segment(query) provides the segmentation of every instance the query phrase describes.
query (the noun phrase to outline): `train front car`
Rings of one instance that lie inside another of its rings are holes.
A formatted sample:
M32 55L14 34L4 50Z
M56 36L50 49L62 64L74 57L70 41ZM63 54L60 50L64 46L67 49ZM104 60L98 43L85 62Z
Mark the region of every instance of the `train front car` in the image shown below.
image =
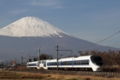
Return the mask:
M90 57L92 69L94 71L102 71L103 67L103 61L101 57L99 56L92 56Z

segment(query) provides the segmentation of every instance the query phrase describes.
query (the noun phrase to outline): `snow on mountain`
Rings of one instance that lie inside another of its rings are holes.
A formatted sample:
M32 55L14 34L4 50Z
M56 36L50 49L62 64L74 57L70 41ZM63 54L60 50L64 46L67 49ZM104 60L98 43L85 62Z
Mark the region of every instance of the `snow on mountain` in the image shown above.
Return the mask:
M15 22L1 29L0 30L0 35L15 37L34 37L38 36L43 37L47 37L56 36L61 37L63 36L59 34L61 33L68 34L66 33L50 24L47 22L35 17L25 17L23 18L22 18Z

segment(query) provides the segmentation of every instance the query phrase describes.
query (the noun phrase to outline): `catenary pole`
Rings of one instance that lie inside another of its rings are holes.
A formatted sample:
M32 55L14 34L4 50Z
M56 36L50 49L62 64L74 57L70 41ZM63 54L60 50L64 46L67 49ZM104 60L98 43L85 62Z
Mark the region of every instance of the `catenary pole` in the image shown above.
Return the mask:
M58 69L58 46L59 48L58 44L56 49L57 57L57 71Z
M40 48L38 48L38 66L39 68L40 58Z

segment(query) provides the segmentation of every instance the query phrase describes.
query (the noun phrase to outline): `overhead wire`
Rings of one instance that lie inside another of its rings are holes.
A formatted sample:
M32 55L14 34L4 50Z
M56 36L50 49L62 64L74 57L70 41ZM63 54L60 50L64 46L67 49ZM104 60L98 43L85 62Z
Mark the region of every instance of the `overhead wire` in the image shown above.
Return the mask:
M118 32L102 40L97 42L96 44L97 44L106 40L114 36L119 33L120 33L120 31L118 31Z
M90 47L98 44L114 36L118 34L119 32L120 34L120 31L119 31L114 34L108 37L97 42L91 45L86 46L81 48L82 49Z

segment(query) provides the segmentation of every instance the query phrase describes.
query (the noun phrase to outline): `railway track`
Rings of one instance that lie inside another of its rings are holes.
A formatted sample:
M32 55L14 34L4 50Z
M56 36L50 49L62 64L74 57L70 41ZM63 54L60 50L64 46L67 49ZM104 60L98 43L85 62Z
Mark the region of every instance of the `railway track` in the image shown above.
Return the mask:
M115 77L116 78L120 78L120 73L116 72L99 72L85 71L67 71L57 70L59 71L55 70L38 70L28 69L26 70L11 70L14 71L27 72L36 73L49 74L56 74L69 75L75 75L88 76L93 76L104 77L111 78Z

